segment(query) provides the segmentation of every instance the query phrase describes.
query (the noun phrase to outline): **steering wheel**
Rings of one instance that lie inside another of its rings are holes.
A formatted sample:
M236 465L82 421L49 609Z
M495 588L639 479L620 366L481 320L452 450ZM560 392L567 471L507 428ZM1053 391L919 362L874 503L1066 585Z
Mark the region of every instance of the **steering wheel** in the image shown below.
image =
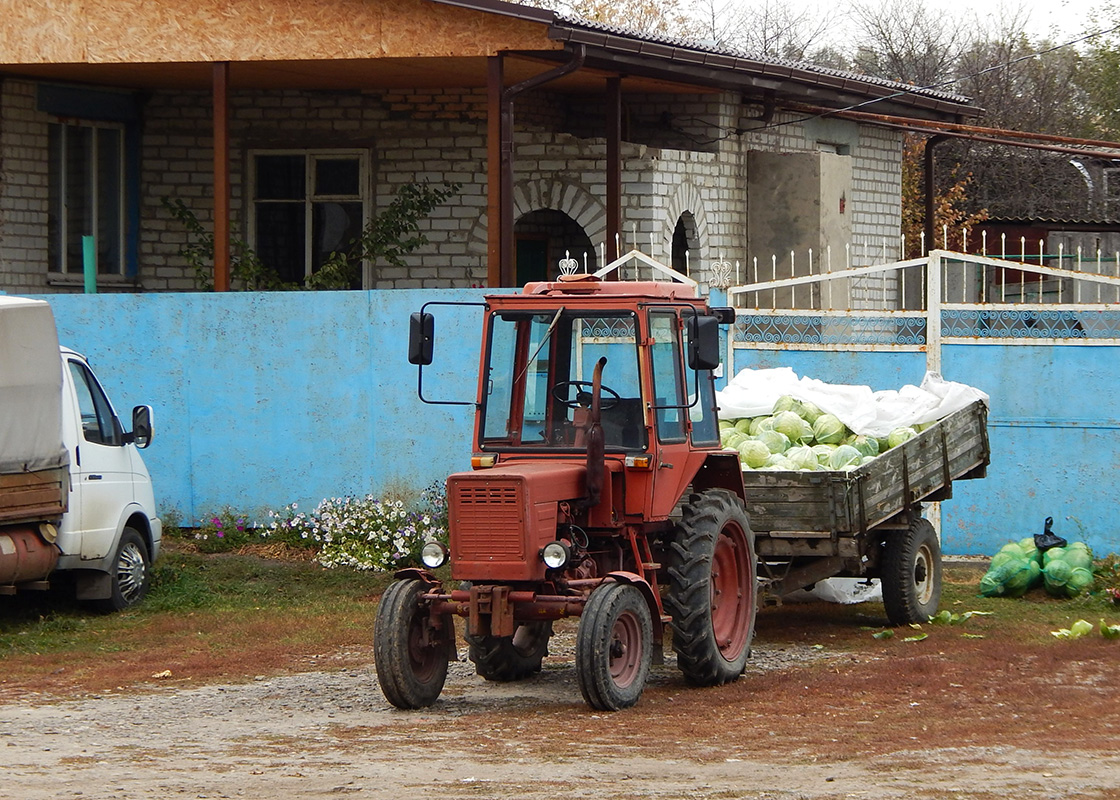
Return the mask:
M593 383L589 381L564 381L554 384L551 390L551 396L568 409L589 408L591 404L591 395L593 387ZM600 409L611 409L621 401L621 397L616 391L605 385L600 384L601 397L600 402ZM567 391L570 387L574 387L578 390L574 399L567 399ZM602 392L611 396L602 398Z

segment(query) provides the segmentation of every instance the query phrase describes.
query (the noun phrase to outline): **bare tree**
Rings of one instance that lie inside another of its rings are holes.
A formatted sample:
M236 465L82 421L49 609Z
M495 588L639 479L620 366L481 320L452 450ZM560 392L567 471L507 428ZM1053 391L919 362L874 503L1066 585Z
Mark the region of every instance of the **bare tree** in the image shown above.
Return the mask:
M968 42L968 29L946 13L944 5L934 5L924 0L886 0L882 3L871 0L854 0L851 6L851 17L855 32L856 55L853 62L860 71L900 82L923 86L937 86L955 77L955 67Z

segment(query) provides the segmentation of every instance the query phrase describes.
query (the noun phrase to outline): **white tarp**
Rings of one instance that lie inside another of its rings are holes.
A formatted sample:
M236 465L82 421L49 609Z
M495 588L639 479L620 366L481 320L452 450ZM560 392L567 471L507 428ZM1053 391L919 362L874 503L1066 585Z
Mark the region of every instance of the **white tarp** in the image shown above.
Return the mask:
M908 426L936 421L979 400L988 403L988 395L972 386L944 380L938 373L927 372L920 387L907 385L898 390L873 392L869 386L832 384L806 377L799 377L790 367L768 369L744 369L733 377L725 389L716 392L720 419L732 419L769 415L778 399L789 394L800 400L812 402L824 411L833 414L855 433L878 438L884 437L897 427Z
M47 302L0 295L0 474L42 470L65 465L68 457L61 436L61 366L56 328L50 307Z

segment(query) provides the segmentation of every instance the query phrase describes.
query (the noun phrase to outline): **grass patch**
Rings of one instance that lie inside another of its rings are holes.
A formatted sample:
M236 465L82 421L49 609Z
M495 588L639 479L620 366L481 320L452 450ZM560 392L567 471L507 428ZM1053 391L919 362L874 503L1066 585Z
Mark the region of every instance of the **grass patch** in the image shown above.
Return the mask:
M20 595L0 602L0 660L3 664L0 694L21 688L39 691L105 690L170 670L172 679L201 679L220 676L252 675L287 667L306 659L351 648L369 647L376 599L392 579L388 575L344 569L329 570L307 561L276 561L245 555L169 552L155 565L153 585L147 600L136 608L116 615L95 614L63 592Z

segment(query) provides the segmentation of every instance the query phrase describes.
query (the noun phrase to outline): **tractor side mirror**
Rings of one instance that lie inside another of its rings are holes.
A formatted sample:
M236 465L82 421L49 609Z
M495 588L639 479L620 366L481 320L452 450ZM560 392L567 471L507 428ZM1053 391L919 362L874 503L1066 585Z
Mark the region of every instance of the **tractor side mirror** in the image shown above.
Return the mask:
M410 315L410 333L409 338L408 361L412 364L420 366L429 365L433 362L434 338L434 315L430 313L415 312Z
M719 319L714 316L702 316L698 315L690 317L687 321L688 339L687 347L689 368L697 371L714 369L720 365L719 338Z

